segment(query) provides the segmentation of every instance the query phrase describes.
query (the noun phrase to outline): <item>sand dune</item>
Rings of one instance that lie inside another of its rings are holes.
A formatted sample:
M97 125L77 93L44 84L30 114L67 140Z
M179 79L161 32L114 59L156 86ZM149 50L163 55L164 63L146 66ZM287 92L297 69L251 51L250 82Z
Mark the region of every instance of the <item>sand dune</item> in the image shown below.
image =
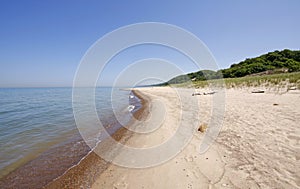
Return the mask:
M300 93L296 91L280 95L271 93L253 94L246 90L231 89L226 91L224 120L222 129L216 140L205 153L201 154L199 149L206 133L198 132L196 126L202 123L207 123L211 122L213 95L206 95L192 96L191 91L182 89L182 95L180 100L175 90L168 87L161 87L157 88L144 88L138 90L150 100L150 114L143 127L153 131L146 134L134 134L125 144L129 146L139 148L155 147L173 137L179 126L194 129L193 135L187 146L183 149L173 158L157 166L136 169L112 165L98 177L92 188L177 188L300 188L300 129L299 125L300 119ZM189 100L182 105L182 98Z

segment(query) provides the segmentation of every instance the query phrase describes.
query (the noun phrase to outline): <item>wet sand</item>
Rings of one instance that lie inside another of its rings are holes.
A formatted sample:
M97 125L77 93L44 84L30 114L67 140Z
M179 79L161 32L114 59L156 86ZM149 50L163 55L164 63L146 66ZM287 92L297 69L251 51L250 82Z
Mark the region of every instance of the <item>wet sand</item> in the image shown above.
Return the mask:
M100 174L104 172L111 164L102 158L94 152L91 152L87 157L83 159L80 163L69 170L63 175L56 179L52 182L48 184L45 188L51 189L64 188L90 188L92 184ZM142 120L146 117L149 112L148 107L148 102L147 97L142 98L141 94L136 91L132 91L141 101L142 107L136 111L133 115L135 119ZM122 127L110 136L115 140L121 143L126 143L131 137L133 133L124 127ZM108 140L104 140L98 145L99 150L104 151L108 151L106 152L112 151L113 145ZM130 127L131 122L128 124Z

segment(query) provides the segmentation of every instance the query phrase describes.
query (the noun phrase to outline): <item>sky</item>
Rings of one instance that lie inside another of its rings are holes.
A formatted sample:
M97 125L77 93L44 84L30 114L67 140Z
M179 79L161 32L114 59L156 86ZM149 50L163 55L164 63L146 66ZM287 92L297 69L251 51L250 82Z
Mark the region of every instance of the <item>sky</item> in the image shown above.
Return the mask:
M245 59L257 56L270 51L288 49L300 50L300 27L299 23L300 13L300 0L262 0L240 1L236 0L178 1L129 1L86 1L72 0L58 1L54 0L36 1L25 0L27 1L2 0L0 8L0 87L61 87L72 86L76 71L83 57L91 46L99 39L110 32L126 25L144 22L160 22L178 26L194 34L206 45L214 57L219 68L226 68ZM197 71L198 68L192 65L188 58L173 50L157 45L143 45L125 51L116 56L99 76L100 85L109 86L116 82L116 78L122 74L133 63L148 58L163 59L169 61L181 68L183 72ZM133 78L132 74L141 71L141 67L137 67L135 71L128 72L127 76L122 77L120 85L126 85ZM149 67L149 73L159 69ZM147 64L153 64L149 60Z

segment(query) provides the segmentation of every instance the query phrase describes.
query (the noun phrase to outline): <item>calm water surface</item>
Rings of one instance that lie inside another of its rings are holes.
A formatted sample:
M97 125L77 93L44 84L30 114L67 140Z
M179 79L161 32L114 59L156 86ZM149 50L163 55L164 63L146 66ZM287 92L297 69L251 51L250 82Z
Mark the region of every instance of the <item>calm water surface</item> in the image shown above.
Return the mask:
M17 88L13 89L0 89L0 150L0 178L6 175L17 168L23 165L27 162L36 158L41 154L56 146L63 144L67 141L71 141L78 133L74 118L72 106L72 88ZM114 119L112 105L115 112L122 114L123 121L128 121L131 117L132 106L129 99L134 98L130 93L130 91L114 89L113 106L111 98L111 88L96 88L95 99L98 114L102 122L109 125ZM87 125L94 125L93 120L89 120L88 116L85 117ZM76 150L74 146L71 150ZM54 154L55 157L55 150L52 150Z

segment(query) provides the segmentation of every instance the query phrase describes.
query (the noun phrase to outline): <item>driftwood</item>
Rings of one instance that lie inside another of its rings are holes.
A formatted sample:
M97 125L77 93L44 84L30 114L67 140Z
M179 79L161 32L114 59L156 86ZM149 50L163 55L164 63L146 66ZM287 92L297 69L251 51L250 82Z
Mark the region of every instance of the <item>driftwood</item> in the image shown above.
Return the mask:
M211 95L217 93L213 91L211 92L203 92L203 94L199 93L201 92L196 92L192 94L192 96L201 95Z
M214 92L204 92L203 95L211 95L217 93L213 91Z
M287 90L296 90L298 88L294 87L291 87Z
M260 90L254 90L256 91L252 91L252 93L264 93L266 91Z
M193 93L192 96L199 95L201 95L201 93L199 92L195 93Z

